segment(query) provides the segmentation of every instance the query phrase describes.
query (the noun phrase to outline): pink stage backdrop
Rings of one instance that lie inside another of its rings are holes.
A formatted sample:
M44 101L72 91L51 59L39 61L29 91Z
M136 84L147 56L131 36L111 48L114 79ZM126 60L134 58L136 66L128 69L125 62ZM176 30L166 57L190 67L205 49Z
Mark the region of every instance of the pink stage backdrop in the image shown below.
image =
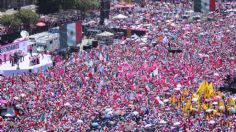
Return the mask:
M19 51L19 50L23 52L24 54L28 54L27 53L28 48L27 50L28 41L18 41L20 42L16 42L2 46L0 48L0 58L3 62L5 57L6 57L6 60L9 60L9 56L14 54L14 52Z

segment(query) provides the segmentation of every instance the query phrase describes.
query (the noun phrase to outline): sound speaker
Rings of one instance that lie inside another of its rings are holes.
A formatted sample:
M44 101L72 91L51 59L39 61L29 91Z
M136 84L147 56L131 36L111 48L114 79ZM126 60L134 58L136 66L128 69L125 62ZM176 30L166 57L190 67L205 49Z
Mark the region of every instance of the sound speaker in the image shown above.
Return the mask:
M180 49L168 49L168 53L169 52L174 54L175 53L180 53L184 52Z
M86 50L84 51L91 49L93 47L90 45L85 45L84 47L83 45L83 50Z
M98 46L98 41L92 41L92 46L93 48L97 48Z
M70 53L75 52L79 52L79 47L72 46L74 47L70 47Z

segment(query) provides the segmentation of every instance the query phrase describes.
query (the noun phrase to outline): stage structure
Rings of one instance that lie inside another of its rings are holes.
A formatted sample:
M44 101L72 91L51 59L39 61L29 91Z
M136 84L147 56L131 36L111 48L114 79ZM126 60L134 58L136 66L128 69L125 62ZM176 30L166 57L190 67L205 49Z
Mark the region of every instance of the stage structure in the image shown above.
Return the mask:
M28 53L28 54L21 59L23 60L19 60L18 59L17 64L12 65L12 62L10 61L5 62L1 64L0 65L0 75L6 76L10 76L15 75L27 73L35 73L47 70L48 68L53 66L53 61L52 63L51 57L50 55L42 54L33 53L32 56Z
M65 24L61 26L60 27L59 31L60 37L60 48L63 49L69 47L73 47L82 42L82 26L81 22L77 21L77 22L66 24Z
M22 31L21 34L22 38L20 38L16 39L13 43L6 45L0 47L0 75L7 76L16 75L26 73L37 72L45 70L49 67L53 66L52 60L50 55L43 54L43 52L40 53L42 54L32 53L32 50L29 50L32 45L32 42L28 41L29 34L25 31Z
M215 11L216 7L216 0L194 0L193 9L194 7L194 12L206 12Z
M27 53L28 48L27 50L28 43L29 42L24 40L22 41L16 42L2 46L0 48L0 61L7 61L9 60L11 55L13 56L14 53L18 51L20 51L24 54L28 54Z

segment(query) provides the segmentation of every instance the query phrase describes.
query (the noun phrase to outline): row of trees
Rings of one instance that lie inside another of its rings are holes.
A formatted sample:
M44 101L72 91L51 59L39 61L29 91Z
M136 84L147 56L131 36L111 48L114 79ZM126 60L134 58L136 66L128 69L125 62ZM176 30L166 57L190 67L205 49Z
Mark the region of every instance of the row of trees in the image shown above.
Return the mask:
M79 10L81 11L82 15L88 10L97 8L99 5L99 4L98 0L37 0L36 4L38 8L37 9L37 13L29 9L19 9L17 13L10 15L4 15L4 16L0 18L0 24L4 26L16 29L18 29L21 27L25 29L29 29L33 26L31 25L35 25L39 17L38 13L39 14L48 14L58 12L62 10L72 9Z
M38 6L38 10L37 10L39 14L47 14L57 12L61 10L70 9L74 9L79 10L84 13L85 12L88 10L97 8L99 5L99 4L98 0L38 0L37 4L36 5Z
M30 26L36 23L38 18L39 18L39 15L31 10L29 9L20 9L17 13L10 15L5 15L0 18L0 21L1 25L8 27L14 28L18 28L22 26L24 27L22 28L30 28Z

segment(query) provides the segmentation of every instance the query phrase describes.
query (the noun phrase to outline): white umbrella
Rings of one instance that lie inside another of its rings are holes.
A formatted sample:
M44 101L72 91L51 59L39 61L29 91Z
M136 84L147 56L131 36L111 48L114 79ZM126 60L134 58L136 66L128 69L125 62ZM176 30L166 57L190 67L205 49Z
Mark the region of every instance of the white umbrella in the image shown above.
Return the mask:
M12 117L15 116L10 114L10 113L5 114L6 117Z
M164 99L163 102L165 103L169 102L169 99Z
M83 121L79 119L78 118L77 123L83 123Z
M120 14L118 15L113 17L113 19L124 19L129 18L127 16Z
M153 124L149 124L145 125L145 128L151 127L152 125Z
M106 110L105 108L105 113L109 113L108 112L112 111L112 108L107 108Z
M173 90L180 91L180 87L178 87Z
M93 20L92 20L86 23L87 24L93 24L97 22Z
M220 106L219 109L222 109L220 110L224 109L224 106Z
M206 112L210 113L210 112L214 111L211 109L207 109Z
M113 36L114 34L106 31L104 32L96 35L99 36Z
M16 99L14 100L19 100L19 97L16 96L12 98Z
M19 95L22 97L24 97L27 96L23 93Z
M177 84L177 88L181 88L182 85L181 84Z
M218 102L214 102L211 104L216 105L218 104Z
M136 111L134 111L133 113L134 115L138 115L140 114Z
M193 98L192 100L193 102L197 102L198 100L198 98Z
M219 76L219 73L214 73L214 76Z
M63 105L65 106L70 106L72 105L68 102Z
M176 126L180 125L180 122L175 122L174 125Z
M163 120L162 121L161 119L160 124L166 124L167 122Z
M213 120L211 120L207 123L211 124L215 124L215 121Z

